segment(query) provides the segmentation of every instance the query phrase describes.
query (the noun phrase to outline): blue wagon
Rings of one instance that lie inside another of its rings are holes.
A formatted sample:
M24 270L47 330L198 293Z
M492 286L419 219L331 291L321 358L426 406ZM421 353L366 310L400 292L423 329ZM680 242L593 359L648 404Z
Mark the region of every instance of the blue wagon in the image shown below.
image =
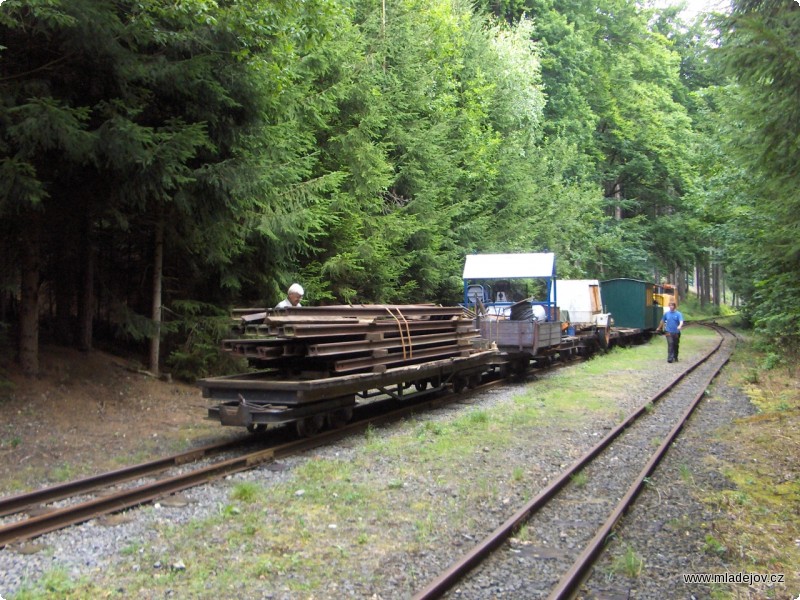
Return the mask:
M465 305L474 309L477 315L476 324L481 333L481 337L490 342L500 350L509 353L521 353L532 357L556 348L561 344L562 329L557 306L555 253L517 253L513 254L479 254L466 256L463 276Z

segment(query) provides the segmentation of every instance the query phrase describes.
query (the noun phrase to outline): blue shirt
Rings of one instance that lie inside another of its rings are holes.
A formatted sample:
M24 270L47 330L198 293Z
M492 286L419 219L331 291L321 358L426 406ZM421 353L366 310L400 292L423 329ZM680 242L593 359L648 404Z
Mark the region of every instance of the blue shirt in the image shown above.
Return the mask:
M678 327L683 320L682 314L676 310L668 310L663 317L664 328L667 333L680 333Z

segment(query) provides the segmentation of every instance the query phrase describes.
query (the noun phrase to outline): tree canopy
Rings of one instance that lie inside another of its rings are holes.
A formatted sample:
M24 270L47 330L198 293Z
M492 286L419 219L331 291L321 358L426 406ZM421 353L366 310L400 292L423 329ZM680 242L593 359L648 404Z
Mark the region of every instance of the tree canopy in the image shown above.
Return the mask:
M172 322L223 313L230 304L272 305L293 280L303 281L309 302L457 302L464 254L474 252L555 251L561 277L622 277L687 281L688 274L724 263L729 285L759 327L794 345L800 338L797 216L798 104L797 5L774 1L735 1L732 14L687 24L675 9L656 10L628 0L558 2L533 0L476 4L463 0L355 0L269 1L6 0L0 6L0 318L19 341L19 356L28 371L35 374L37 342L43 336L81 347L116 336L132 345L165 338Z
M721 42L714 57L731 82L716 91L719 111L725 118L719 130L729 156L722 157L725 178L719 181L719 186L708 190L718 198L727 217L723 226L729 263L749 313L758 327L766 332L784 348L797 349L800 339L800 199L797 193L800 177L800 57L796 43L800 34L800 6L795 3L747 0L732 3L732 14L718 20Z

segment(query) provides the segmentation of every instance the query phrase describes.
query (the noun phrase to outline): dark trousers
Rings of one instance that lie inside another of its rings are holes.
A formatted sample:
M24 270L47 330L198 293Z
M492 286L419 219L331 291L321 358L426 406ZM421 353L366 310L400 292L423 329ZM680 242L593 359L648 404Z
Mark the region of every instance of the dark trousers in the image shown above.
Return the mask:
M680 333L666 333L667 342L668 350L668 361L672 362L678 360L678 356L680 339Z

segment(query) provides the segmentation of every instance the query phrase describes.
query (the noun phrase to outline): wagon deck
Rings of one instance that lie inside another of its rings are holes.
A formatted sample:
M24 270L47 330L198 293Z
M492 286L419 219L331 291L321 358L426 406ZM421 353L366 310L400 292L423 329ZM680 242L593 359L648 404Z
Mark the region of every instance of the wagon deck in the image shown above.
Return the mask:
M455 377L462 379L485 371L490 364L498 361L500 354L497 350L486 350L460 356L393 368L380 372L372 372L311 379L284 379L279 372L270 370L229 376L209 378L198 381L204 397L219 401L219 405L209 408L209 418L220 420L223 425L247 426L254 424L279 423L319 413L355 406L357 394L366 397L371 391L382 392L391 395L402 395L403 390L414 385L418 391L430 385L432 389L442 388Z
M498 353L481 349L478 331L461 307L446 307L430 305L351 305L341 306L291 308L238 315L237 326L239 337L223 341L224 350L245 359L259 371L205 379L198 382L205 397L221 403L209 409L209 417L219 419L223 424L246 426L300 419L321 414L329 417L355 405L357 396L365 397L379 393L402 396L405 389L414 386L419 393L429 387L440 388L454 381L485 370Z

